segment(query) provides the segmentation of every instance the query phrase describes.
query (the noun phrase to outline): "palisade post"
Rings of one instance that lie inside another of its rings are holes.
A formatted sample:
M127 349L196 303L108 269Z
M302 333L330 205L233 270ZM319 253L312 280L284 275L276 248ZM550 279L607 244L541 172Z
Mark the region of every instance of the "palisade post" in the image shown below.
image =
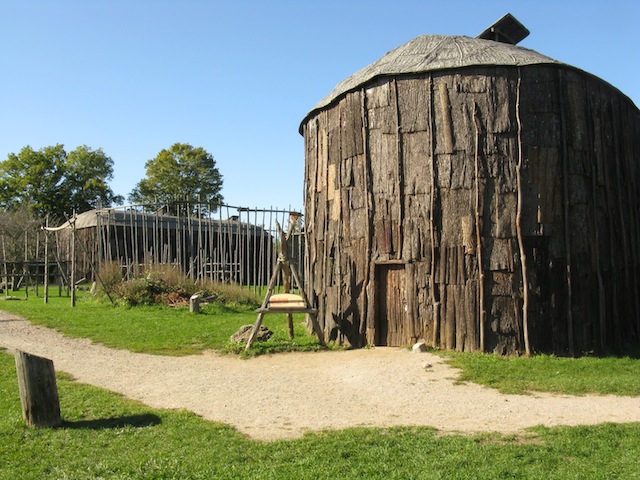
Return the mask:
M60 426L62 422L53 361L48 359L17 350L15 354L16 370L23 416L28 427L53 427Z

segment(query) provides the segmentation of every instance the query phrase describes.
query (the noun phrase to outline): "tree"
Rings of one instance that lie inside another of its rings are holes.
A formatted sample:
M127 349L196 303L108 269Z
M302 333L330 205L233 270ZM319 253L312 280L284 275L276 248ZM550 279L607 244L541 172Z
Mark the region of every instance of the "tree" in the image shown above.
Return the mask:
M21 207L26 207L37 216L42 217L48 214L61 221L75 211L80 212L101 206L105 207L122 202L123 198L113 193L107 182L113 178L113 161L100 149L94 151L86 146L81 146L67 154L63 145L59 144L35 151L29 146L24 147L18 154L11 153L5 161L0 162L0 205L7 210L15 210Z
M65 176L62 188L64 194L76 211L81 212L96 208L100 205L107 207L113 204L121 204L125 198L114 193L106 182L113 178L113 162L111 158L107 157L101 149L93 151L86 146L81 146L70 152L67 158Z
M159 204L168 206L172 213L204 214L214 210L221 203L223 198L220 192L223 184L222 176L217 168L214 157L201 147L194 147L188 144L176 143L168 149L164 149L154 158L145 162L146 177L140 180L128 197L131 202L155 205ZM195 207L199 202L201 207Z
M32 212L24 205L13 210L7 211L0 211L0 239L3 259L14 261L21 259L30 259L37 258L38 254L36 251L37 238L42 222L33 216ZM30 241L26 242L24 237L28 237Z

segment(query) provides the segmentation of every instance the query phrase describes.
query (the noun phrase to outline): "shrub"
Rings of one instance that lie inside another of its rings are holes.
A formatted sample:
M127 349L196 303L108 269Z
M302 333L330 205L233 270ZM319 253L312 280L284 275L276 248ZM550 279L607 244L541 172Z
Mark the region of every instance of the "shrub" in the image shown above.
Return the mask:
M143 278L139 279L134 279L126 281L122 281L114 293L116 293L124 303L130 306L149 304L153 303L154 296L149 288L149 285L146 279Z
M209 285L212 295L217 301L230 305L248 306L257 307L260 303L255 294L250 290L237 284L217 283L212 283Z
M96 295L102 296L105 292L111 294L116 294L119 287L123 280L122 271L120 265L116 262L109 262L101 265L98 272L101 282L97 282L96 287Z
M123 281L119 265L112 263L108 263L101 266L100 273L104 286L97 289L98 296L106 291L115 295L125 304L130 306L160 303L172 306L187 305L189 298L196 293L217 302L232 306L243 306L254 307L259 305L259 301L253 293L248 289L235 284L227 284L207 281L197 283L182 273L175 265L156 265L147 269L142 277Z

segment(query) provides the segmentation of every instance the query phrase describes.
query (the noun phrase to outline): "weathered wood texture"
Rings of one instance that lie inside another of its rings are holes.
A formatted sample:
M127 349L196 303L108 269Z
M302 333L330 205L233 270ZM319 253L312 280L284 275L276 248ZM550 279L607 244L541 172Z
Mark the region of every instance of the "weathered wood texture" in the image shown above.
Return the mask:
M54 427L62 424L54 367L51 360L20 351L15 351L15 358L20 398L24 420L29 427Z
M531 350L567 354L621 349L627 341L637 343L640 334L639 213L640 112L627 97L597 78L563 65L539 65L524 67L475 67L420 75L379 78L347 94L304 122L305 153L307 261L307 292L318 309L325 340L358 346L384 341L405 345L422 338L441 347L466 351L483 350L506 354L525 351L523 326L527 324ZM392 336L379 332L396 320L382 320L389 306L389 270L378 266L395 264L404 267L403 327ZM522 310L527 289L527 316Z

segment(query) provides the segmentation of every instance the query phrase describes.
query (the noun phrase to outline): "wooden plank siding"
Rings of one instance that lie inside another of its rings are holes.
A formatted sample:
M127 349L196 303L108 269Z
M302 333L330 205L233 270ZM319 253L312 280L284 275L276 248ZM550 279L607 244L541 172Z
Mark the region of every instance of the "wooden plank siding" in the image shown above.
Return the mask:
M534 65L523 67L469 67L459 70L377 78L346 94L308 118L302 129L305 142L305 176L308 294L320 312L318 318L326 340L358 347L386 340L403 346L422 338L439 347L464 351L482 350L504 354L523 353L526 325L533 350L561 354L619 350L627 343L640 341L639 208L640 113L630 100L609 85L586 73L561 65ZM380 298L391 273L401 269L406 297L405 325L392 335L376 331L376 316L392 299ZM524 289L528 294L527 322L524 321ZM522 160L518 190L518 157ZM520 252L518 231L521 235L524 252ZM380 268L392 264L403 265L397 268ZM521 213L516 224L519 201Z

